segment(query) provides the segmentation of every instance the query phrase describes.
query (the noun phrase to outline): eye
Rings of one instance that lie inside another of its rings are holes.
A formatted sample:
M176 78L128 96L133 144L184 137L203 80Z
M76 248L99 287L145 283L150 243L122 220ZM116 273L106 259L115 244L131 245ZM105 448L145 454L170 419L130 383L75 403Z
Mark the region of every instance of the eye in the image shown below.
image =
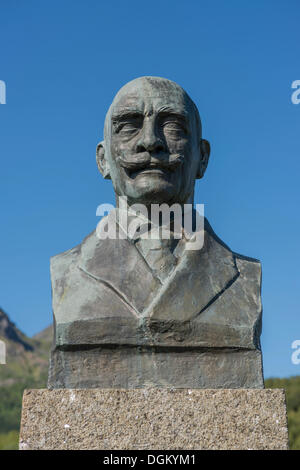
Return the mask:
M165 122L163 125L164 128L170 130L181 130L182 128L179 124L179 123L172 121L168 122Z
M137 124L137 123L128 122L126 123L122 123L119 127L118 132L122 133L123 134L130 134L136 132L139 128Z
M162 125L164 132L173 135L186 135L187 131L185 126L184 125L184 124L179 121L175 120L166 120Z
M114 126L115 132L125 136L129 136L134 134L139 131L142 125L142 118L139 116L135 116L131 117L127 117L114 122Z

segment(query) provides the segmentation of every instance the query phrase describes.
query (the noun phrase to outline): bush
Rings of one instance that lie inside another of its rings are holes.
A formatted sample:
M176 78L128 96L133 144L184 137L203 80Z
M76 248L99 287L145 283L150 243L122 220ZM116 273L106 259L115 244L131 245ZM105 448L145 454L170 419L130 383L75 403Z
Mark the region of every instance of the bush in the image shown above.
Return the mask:
M0 450L17 450L18 448L19 432L15 430L9 432L5 434L0 434Z
M265 388L282 388L286 390L287 410L288 416L289 442L291 450L300 450L300 376L297 376L286 379L270 378L265 381Z

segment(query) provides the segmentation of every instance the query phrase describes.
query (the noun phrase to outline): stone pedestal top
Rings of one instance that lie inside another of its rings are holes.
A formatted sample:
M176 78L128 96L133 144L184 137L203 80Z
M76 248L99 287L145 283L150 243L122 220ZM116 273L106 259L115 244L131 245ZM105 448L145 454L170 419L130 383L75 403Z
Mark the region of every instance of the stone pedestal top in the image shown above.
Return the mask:
M38 389L24 391L20 438L20 449L95 449L128 450L137 449L164 450L175 449L179 450L216 449L288 449L288 433L284 390L232 389L83 389L58 389L54 390Z

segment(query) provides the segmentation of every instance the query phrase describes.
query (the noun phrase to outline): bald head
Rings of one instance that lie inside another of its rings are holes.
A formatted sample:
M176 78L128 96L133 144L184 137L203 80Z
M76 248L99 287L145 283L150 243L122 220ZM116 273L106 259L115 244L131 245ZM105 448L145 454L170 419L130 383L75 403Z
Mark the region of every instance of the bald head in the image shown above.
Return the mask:
M192 202L195 178L202 178L206 168L209 154L209 143L202 138L201 122L197 108L186 92L176 83L161 77L140 77L124 85L116 95L106 115L104 130L104 141L97 146L97 161L99 169L105 178L111 178L117 195L128 197L129 202L146 204L153 203L179 203Z
M175 82L165 78L159 77L145 76L134 79L123 86L117 93L106 115L104 127L104 139L110 135L111 118L114 109L118 109L124 101L130 102L134 105L137 96L141 95L152 98L164 96L168 102L179 103L182 105L192 114L195 121L195 126L199 137L201 138L202 134L202 129L200 116L196 105L183 88Z

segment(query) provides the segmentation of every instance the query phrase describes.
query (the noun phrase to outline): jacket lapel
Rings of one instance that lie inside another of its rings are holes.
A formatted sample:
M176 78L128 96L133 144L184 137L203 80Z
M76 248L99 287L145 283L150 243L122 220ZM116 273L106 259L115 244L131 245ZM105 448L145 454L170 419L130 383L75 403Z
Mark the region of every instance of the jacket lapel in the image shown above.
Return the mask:
M87 275L111 288L112 295L117 295L129 306L129 310L134 310L139 317L148 318L151 322L162 321L188 321L195 317L203 311L221 295L237 278L239 274L233 254L230 249L223 244L214 233L207 221L205 221L204 244L201 249L190 250L185 247L175 269L163 284L158 280L130 239L104 240L99 240L94 232L83 244L79 268ZM181 239L180 243L185 243Z
M234 256L230 249L223 244L213 232L207 221L205 221L204 240L204 244L202 248L198 250L192 250L184 249L182 256L176 268L157 294L155 298L144 312L143 316L149 318L151 322L164 321L164 322L177 321L185 322L195 317L203 311L212 303L236 280L239 275Z
M103 284L107 287L111 289L112 295L116 295L134 309L137 315L141 314L147 305L153 300L155 295L161 284L158 279L154 277L152 272L133 244L126 239L110 240L112 239L99 240L94 232L89 239L85 241L82 247L79 267L82 272Z

